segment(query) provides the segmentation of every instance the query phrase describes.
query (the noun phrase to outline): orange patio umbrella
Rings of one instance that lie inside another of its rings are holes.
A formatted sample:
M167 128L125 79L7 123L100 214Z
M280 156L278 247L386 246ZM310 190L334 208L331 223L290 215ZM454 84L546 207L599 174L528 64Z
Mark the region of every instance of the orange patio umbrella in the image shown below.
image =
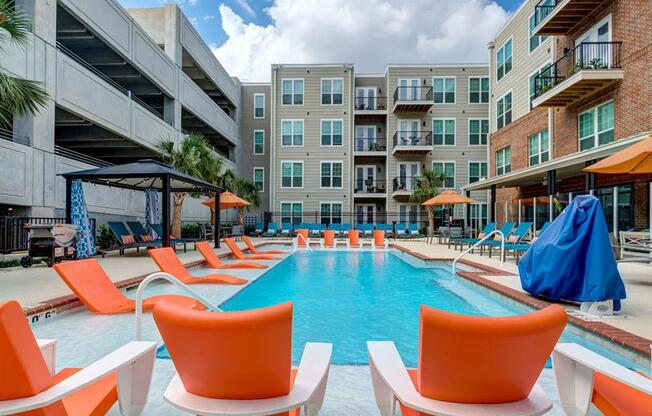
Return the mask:
M424 206L435 206L452 205L474 203L475 201L452 190L446 190L441 193L430 199L421 204Z
M220 210L225 209L238 207L242 207L252 205L247 201L230 192L222 192L220 198ZM215 205L215 198L211 198L202 202L202 204L214 209Z
M649 137L634 144L621 151L614 154L590 166L584 168L584 171L596 173L611 174L627 173L634 174L641 174L652 173L652 136Z

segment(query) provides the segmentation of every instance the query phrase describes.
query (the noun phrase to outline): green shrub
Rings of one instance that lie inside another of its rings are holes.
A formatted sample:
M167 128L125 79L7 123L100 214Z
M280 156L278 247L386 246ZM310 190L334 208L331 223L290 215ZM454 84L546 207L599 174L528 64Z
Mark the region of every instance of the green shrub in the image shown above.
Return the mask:
M245 225L244 227L244 231L245 235L250 235L254 233L255 231L255 225Z
M0 260L0 268L6 268L20 266L20 261L17 259L12 259L10 260Z
M99 229L99 234L96 240L97 244L100 248L105 249L109 248L116 243L115 237L106 224L102 224Z
M197 223L187 223L181 225L181 238L199 238L201 233L201 229L199 224Z

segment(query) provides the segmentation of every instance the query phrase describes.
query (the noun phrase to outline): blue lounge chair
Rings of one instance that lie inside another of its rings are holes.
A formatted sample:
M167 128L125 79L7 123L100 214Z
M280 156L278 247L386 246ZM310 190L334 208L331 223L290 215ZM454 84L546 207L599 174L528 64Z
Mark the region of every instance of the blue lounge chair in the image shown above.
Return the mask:
M267 231L262 234L263 237L273 237L277 235L278 233L278 224L271 221L268 225Z
M407 228L408 227L406 223L397 223L395 226L395 234L397 238L406 238L409 236Z
M160 247L162 242L158 241L146 242L139 241L135 239L135 235L129 231L123 222L110 222L112 221L106 223L113 234L118 244L117 249L120 255L123 255L126 249L132 248L136 248L138 253L140 247ZM122 237L130 235L134 236L134 243L125 243ZM102 252L102 257L106 253L107 249Z
M515 224L514 222L507 222L503 224L500 230L505 239L506 244L509 236L514 228ZM500 246L502 242L495 240L495 236L494 239L487 240L480 244L481 256L483 253L483 247L489 247L490 251L496 245Z
M513 245L522 243L525 236L532 231L533 222L521 222L516 229L513 229L513 222L512 227L513 231L510 233L503 233L505 237L505 249L508 250L508 247L511 243ZM501 241L491 240L482 244L482 246L487 246L489 249L489 256L491 257L494 248L501 248ZM504 230L507 227L503 226ZM511 242L508 240L513 240ZM508 223L504 225L508 225ZM482 255L482 248L481 253Z
M505 249L508 253L510 250L514 252L514 255L516 259L516 263L518 264L521 254L527 252L534 242L525 243L527 242L520 242L518 243L510 243L505 245ZM540 235L548 228L551 223L549 220L547 223L546 221L540 230L539 229L538 235Z
M373 233L374 228L374 224L368 223L367 224L363 224L363 235L366 237L371 237Z
M292 229L292 225L289 223L282 223L280 234L280 236L285 237L290 237L291 235Z
M415 223L410 223L408 226L408 231L409 237L413 238L417 238L422 237L421 232L420 234L419 224Z
M263 232L264 228L264 224L262 223L256 223L255 226L254 232L251 234L254 236L261 236Z
M465 244L469 244L469 247L479 242L482 239L480 238L453 237L455 238L449 238L448 244L448 248L450 248L450 245L453 244L455 249L457 249L457 245L460 244L460 248L463 249ZM494 231L496 227L496 222L489 222L484 228L481 233L484 237L485 236Z
M317 223L311 223L313 224L309 224L309 233L310 237L319 237L320 235L321 228L321 224Z
M201 239L193 238L171 238L170 242L176 250L176 245L183 245L185 253L187 250L186 243L189 242L196 243L196 241L201 241ZM155 233L160 237L163 233L161 224L150 224ZM129 221L128 225L134 232L134 229ZM196 246L194 248L196 251ZM157 241L161 240L154 240ZM144 232L144 227L143 230Z
M330 229L334 231L335 237L340 237L342 232L342 224L340 223L334 223L330 225L329 229Z
M350 230L354 229L353 228L352 224L348 223L343 223L341 229L342 237L347 237Z
M376 230L382 231L384 232L386 237L392 237L393 235L393 228L391 224L381 223L380 224L376 224Z

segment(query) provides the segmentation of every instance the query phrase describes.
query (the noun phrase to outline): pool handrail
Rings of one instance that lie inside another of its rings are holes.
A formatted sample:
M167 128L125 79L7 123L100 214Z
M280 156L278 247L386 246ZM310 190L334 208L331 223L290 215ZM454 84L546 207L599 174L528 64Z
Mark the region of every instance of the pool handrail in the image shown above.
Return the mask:
M301 238L303 241L305 245L301 247L305 247L311 252L315 251L310 247L310 243L309 242L301 233L297 233L296 240L294 244L293 251L297 251L299 246L298 245L298 240Z
M165 280L175 285L191 297L201 302L211 311L222 311L219 307L208 300L203 296L170 274L165 272L156 272L149 275L144 279L142 280L137 289L135 303L136 301L135 314L135 341L141 341L142 335L143 294L144 289L153 281L158 280Z
M505 237L503 233L499 229L495 229L495 230L489 233L477 242L465 250L461 253L453 260L452 267L453 274L455 275L456 271L456 264L460 259L471 251L475 248L483 243L490 237L494 235L499 235L501 238L500 265L504 264L505 257L504 253L505 249Z

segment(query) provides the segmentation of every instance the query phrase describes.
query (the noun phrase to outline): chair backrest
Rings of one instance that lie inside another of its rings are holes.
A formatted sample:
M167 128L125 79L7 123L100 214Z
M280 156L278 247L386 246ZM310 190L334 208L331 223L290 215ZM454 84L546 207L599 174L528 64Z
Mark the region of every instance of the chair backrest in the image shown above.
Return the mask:
M149 234L145 229L142 224L138 221L129 221L128 220L127 225L135 236L136 236L139 241L140 237L144 235L149 235Z
M245 258L244 254L235 243L231 238L225 238L224 240L227 245L232 252L235 257L239 259Z
M528 396L566 325L567 318L564 309L556 304L538 311L518 316L498 317L467 316L443 311L422 305L420 313L420 334L418 360L417 383L421 395L433 399L461 403L502 403L518 401Z
M118 222L109 221L107 224L109 228L114 235L119 245L123 244L122 240L122 236L130 235L132 234L127 228L123 222Z
M385 232L381 230L374 230L373 232L374 244L379 247L384 246L385 242Z
M42 392L54 385L55 381L49 370L34 336L20 305L15 301L0 302L0 375L0 401L30 397ZM37 416L65 416L67 412L61 402L57 402L47 407L32 411L26 414Z
M419 232L419 224L415 223L410 223L408 226L408 228L411 234L418 234Z
M484 228L482 232L485 236L486 235L494 231L496 226L496 223L494 222L489 222Z
M397 223L395 227L397 235L398 234L405 234L407 229L407 224L405 223Z
M531 230L533 223L531 222L523 222L518 225L518 226L512 233L512 235L517 237L519 241Z
M334 245L335 231L333 230L325 230L324 233L324 245L327 246L332 246Z
M286 395L290 392L291 362L292 306L290 302L265 308L238 312L222 312L192 311L167 301L156 303L153 313L154 319L186 390L200 396L221 399L246 400L271 398Z
M305 229L298 229L297 232L297 246L306 246L309 232L309 230L304 228Z
M281 230L282 228L282 232L289 233L292 229L292 225L289 223L282 223Z
M159 239L162 238L163 233L162 229L162 225L157 223L158 224L150 224L151 227L158 237ZM206 229L206 227L204 225L204 230L207 230Z
M330 225L330 229L334 231L342 231L342 224L340 223L334 223Z
M107 307L114 305L118 302L124 300L125 296L119 291L99 263L95 258L82 259L84 260L69 261L53 265L54 269L66 284L91 312L101 312Z
M256 223L255 226L255 231L258 231L259 232L263 230L264 226L264 224L260 223Z
M539 236L550 226L551 222L549 221L548 221L544 223L542 227L539 231L538 234Z
M358 230L350 230L348 234L349 240L349 244L352 246L359 246L360 244L359 237L360 231Z
M511 232L514 228L514 222L507 222L502 226L501 231L506 239L508 238Z
M149 250L148 253L159 267L161 271L168 273L181 280L193 277L191 275L177 256L172 247L163 247Z
M274 222L270 222L268 225L268 232L277 231L278 229L278 224Z
M195 243L197 248L210 266L213 267L220 267L224 265L223 261L219 258L212 249L207 241L199 241Z

